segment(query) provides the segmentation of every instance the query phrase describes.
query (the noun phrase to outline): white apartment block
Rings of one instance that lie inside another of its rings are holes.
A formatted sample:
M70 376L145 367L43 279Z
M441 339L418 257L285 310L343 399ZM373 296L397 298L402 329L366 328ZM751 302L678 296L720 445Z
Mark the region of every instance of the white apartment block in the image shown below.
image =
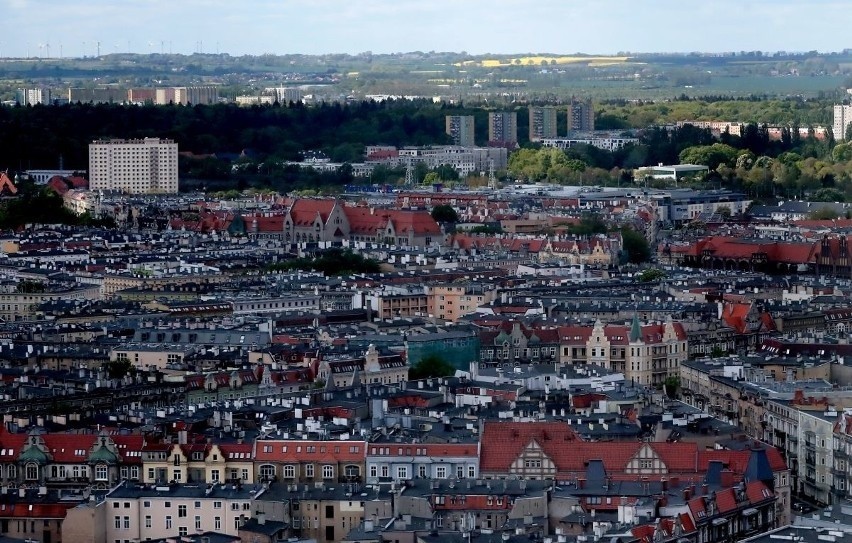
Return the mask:
M101 541L140 541L178 537L211 531L235 536L243 523L253 516L251 502L263 491L247 486L236 487L216 484L211 487L184 485L147 486L126 484L118 487L106 496L104 505L106 509L105 538Z
M833 133L835 140L845 140L846 131L850 124L852 124L852 105L835 105L833 113Z
M165 194L178 192L178 145L174 141L155 138L147 138L140 140L112 140L92 142L89 146L89 162L90 190L102 190L117 191L132 194Z

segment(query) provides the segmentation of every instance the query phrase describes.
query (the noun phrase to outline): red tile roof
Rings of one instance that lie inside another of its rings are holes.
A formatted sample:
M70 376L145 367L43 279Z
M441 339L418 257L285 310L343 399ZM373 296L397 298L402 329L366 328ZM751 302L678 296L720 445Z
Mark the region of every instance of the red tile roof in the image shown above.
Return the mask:
M308 461L319 462L363 462L367 445L365 441L319 441L297 440L256 440L255 445L255 461L260 462L291 462L295 463Z

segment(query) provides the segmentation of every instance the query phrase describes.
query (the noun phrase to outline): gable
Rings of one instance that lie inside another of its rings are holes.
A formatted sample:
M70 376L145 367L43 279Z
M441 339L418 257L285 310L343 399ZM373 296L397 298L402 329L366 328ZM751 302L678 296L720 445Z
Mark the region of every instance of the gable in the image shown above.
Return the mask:
M643 474L668 473L668 468L663 460L649 444L645 443L639 449L629 460L626 467L626 472L629 473Z

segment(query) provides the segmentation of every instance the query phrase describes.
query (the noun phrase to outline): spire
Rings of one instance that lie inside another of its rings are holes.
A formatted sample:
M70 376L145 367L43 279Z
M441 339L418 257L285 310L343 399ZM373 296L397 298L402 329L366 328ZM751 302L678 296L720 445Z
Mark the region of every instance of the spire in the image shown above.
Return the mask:
M638 342L641 338L641 327L638 316L635 312L633 318L631 325L630 334L629 338L630 342Z

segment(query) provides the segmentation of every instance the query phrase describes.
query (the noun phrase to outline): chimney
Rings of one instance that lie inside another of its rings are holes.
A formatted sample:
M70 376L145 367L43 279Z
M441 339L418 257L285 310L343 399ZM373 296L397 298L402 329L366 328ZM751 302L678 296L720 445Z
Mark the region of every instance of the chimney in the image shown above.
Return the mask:
M688 487L683 489L683 497L684 501L689 501L692 497L692 491L691 487Z
M258 525L265 525L265 512L259 511L261 512L257 512L256 517L256 518Z
M673 489L679 487L680 480L678 476L672 476L670 479L670 485Z
M704 495L705 496L709 494L709 488L708 484L704 483L706 484L702 484L701 491L703 496Z
M580 489L584 489L585 487L586 479L584 478L579 478L578 481L578 488Z
M725 470L721 471L721 486L724 488L728 488L733 487L735 483L734 474L731 470Z
M661 480L662 489L664 492L668 490L669 486L669 480L665 477L664 476Z

